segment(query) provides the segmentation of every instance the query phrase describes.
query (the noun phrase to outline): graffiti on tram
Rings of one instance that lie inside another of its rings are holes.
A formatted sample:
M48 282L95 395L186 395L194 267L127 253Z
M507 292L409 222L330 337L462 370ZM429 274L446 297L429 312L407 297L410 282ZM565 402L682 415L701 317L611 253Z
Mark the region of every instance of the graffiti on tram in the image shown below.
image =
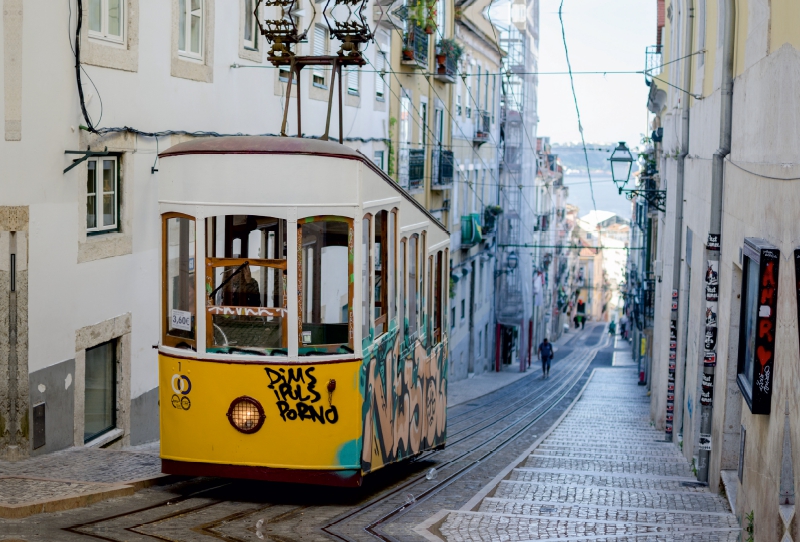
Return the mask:
M313 374L315 367L299 368L284 368L274 369L266 366L265 370L270 381L268 387L274 393L277 400L276 405L284 422L298 420L315 422L336 424L339 418L335 405L329 403L327 406L320 402L322 395L316 390L317 380Z
M362 367L361 384L364 400L362 413L364 425L363 433L362 468L364 472L373 471L388 463L412 456L421 451L444 444L446 437L446 397L447 349L446 341L428 350L419 340L399 342L397 330L393 329L381 337L370 355L364 358Z

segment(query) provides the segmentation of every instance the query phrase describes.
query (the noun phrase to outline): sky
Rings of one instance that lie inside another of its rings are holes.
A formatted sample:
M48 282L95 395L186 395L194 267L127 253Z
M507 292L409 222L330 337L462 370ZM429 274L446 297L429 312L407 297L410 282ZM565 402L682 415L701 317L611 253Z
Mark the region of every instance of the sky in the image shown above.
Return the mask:
M563 18L572 71L638 71L644 68L646 46L654 45L656 37L656 0L563 0ZM586 142L605 143L626 141L631 148L637 146L643 133L647 130L646 105L648 89L641 74L574 75L576 92ZM539 122L536 135L550 137L551 143L580 142L577 119L568 75L543 75L539 76L538 97L538 110ZM558 15L559 6L562 0L540 0L540 21L539 72L568 71Z

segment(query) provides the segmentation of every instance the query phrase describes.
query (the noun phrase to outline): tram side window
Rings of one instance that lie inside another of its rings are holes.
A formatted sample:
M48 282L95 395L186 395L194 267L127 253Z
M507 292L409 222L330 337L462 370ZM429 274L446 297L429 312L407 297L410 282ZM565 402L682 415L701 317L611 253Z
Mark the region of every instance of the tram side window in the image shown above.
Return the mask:
M370 327L371 322L370 313L371 291L370 266L371 245L370 238L371 215L367 214L362 221L362 304L362 341L365 339L371 342Z
M188 217L166 215L164 219L163 231L164 293L164 345L182 348L195 348L196 313L195 292L195 220Z
M218 353L287 356L288 342L286 284L286 221L271 217L248 215L224 215L206 218L206 295L207 317L207 348L209 352Z
M427 318L428 313L426 304L426 300L429 293L425 288L425 284L426 260L425 256L427 253L426 232L424 230L420 236L419 245L419 253L418 286L419 298L418 309L419 313L418 322L420 335L424 335L427 330L428 323Z
M352 268L351 238L352 234L351 223L346 218L314 218L300 226L301 248L301 259L298 269L301 279L300 305L299 309L302 316L302 329L300 334L299 355L345 354L353 352L350 328L352 308L352 292L350 279Z
M417 277L418 271L418 235L414 233L409 240L408 259L408 328L406 334L412 340L416 338L418 327L418 303L417 299L418 281Z
M388 283L389 308L388 315L389 320L394 319L397 315L397 267L396 263L397 255L397 209L395 209L389 214L388 229L388 258L387 258L389 274Z
M442 251L438 251L435 257L433 277L432 314L433 331L432 336L432 345L436 345L440 343L442 338L442 294L443 290L442 279L442 269L443 255Z
M399 330L404 330L407 322L406 310L408 305L408 302L406 298L406 288L405 284L407 271L406 266L407 259L406 252L407 241L405 237L401 241L398 256L398 280L399 302L399 322L398 326Z
M380 211L375 216L374 241L374 292L375 298L374 319L374 337L379 337L388 330L387 312L388 308L388 277L390 266L388 259L388 211Z

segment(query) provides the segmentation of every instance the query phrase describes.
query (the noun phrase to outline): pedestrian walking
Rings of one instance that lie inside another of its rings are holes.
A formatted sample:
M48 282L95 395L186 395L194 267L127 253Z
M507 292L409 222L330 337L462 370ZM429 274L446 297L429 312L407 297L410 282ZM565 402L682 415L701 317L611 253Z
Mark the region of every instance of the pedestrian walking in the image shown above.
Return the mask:
M624 313L620 319L620 333L623 339L627 340L627 329L628 319L627 317Z
M544 338L542 343L538 346L537 354L541 361L542 362L543 378L547 378L549 376L550 364L553 357L553 348L551 343L549 343L548 339Z
M612 320L609 325L609 333L613 338L616 334L616 324L615 320Z
M582 331L585 327L586 320L586 316L582 316L580 317L581 325L581 326Z

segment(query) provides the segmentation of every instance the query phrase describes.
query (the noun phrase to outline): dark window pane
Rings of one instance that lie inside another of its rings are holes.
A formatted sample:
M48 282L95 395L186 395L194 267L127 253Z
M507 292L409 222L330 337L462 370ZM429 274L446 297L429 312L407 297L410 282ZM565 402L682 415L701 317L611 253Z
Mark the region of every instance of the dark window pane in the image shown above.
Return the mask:
M114 428L115 424L115 401L116 397L115 382L115 342L111 341L86 350L85 361L85 402L84 441L86 442Z

